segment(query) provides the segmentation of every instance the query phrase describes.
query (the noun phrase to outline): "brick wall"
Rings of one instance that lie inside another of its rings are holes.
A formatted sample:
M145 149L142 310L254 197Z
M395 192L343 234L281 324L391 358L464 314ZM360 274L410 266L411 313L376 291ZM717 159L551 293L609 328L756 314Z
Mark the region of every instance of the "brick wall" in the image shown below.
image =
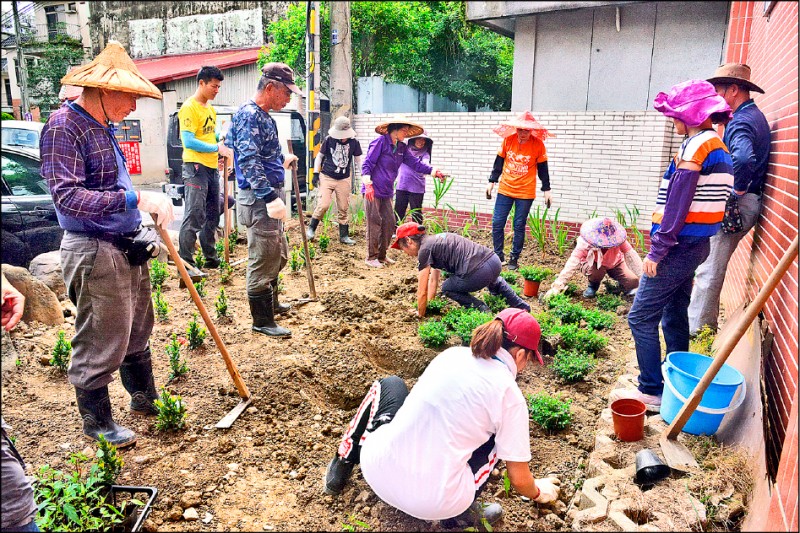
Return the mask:
M729 265L723 296L725 307L734 308L754 297L798 231L798 4L794 2L777 2L768 18L763 15L764 2L732 2L726 61L746 62L751 68L753 81L766 91L764 95L753 93L756 103L764 112L771 126L771 155L762 213L758 225L740 244ZM770 502L753 502L751 509L769 509L763 530L780 531L798 531L797 453L798 305L798 270L796 260L765 307L764 315L775 338L771 352L766 356L764 378L770 403L767 414L772 432L767 443L767 453L781 462Z
M640 211L638 226L647 233L650 227L650 215L654 206L660 179L671 157L676 151L682 139L675 135L672 123L657 112L640 111L636 112L538 112L535 117L556 137L546 141L554 203L554 209L560 206L559 220L579 224L596 210L599 215L613 215L615 209L625 210L625 206L638 207ZM462 214L461 220L475 209L479 213L491 215L495 201L484 198L487 182L501 139L491 129L499 123L516 115L510 112L485 113L418 113L405 115L410 119L422 125L434 140L432 164L454 176L456 181L443 200ZM392 114L359 114L354 117L354 125L365 153L369 143L378 135L373 131L376 125L391 120ZM425 207L433 206L433 184L429 180L425 200ZM542 203L538 198L533 207Z

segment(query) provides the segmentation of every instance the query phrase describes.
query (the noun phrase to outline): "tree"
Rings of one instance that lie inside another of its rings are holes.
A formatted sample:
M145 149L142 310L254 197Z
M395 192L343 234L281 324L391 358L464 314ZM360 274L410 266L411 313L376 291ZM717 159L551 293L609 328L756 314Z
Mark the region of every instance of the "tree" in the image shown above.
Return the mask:
M60 81L67 73L69 67L80 64L84 57L83 50L80 46L80 42L61 36L62 42L35 44L37 59L27 61L28 81L28 87L30 98L44 110L52 109L59 105L58 95L61 87Z
M465 2L407 2L352 2L351 18L354 84L357 77L381 75L385 81L406 84L420 91L429 92L461 102L472 111L481 106L488 106L496 110L510 109L513 62L513 41L466 21ZM298 73L305 73L305 29L306 7L302 4L290 6L284 19L271 23L268 28L272 43L261 52L259 66L269 61L281 61L290 65ZM329 92L330 38L329 8L326 2L321 2L320 14L321 38L321 85L323 92Z

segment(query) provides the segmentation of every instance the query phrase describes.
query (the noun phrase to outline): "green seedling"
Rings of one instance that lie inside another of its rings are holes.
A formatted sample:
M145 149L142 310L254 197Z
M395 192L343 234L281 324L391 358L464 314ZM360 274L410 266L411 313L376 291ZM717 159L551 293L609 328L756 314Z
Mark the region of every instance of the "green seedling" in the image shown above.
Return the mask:
M696 353L709 356L714 357L716 350L712 347L716 336L715 330L710 325L704 325L695 335L690 341L690 351Z
M278 281L277 290L279 294L281 294L285 292L285 286L283 283L284 276L283 273L279 273L278 276Z
M542 257L544 257L547 238L547 227L546 222L548 219L548 208L543 209L538 205L533 213L529 213L527 220L528 226L534 239L542 253Z
M558 221L560 206L556 211L550 225L550 229L556 243L558 255L563 256L565 252L568 234L568 226L564 223Z
M545 299L544 301L548 309L552 309L560 307L571 303L571 299L569 297L566 293L558 293L560 294L555 294Z
M573 416L571 410L572 399L566 399L562 400L560 394L552 396L544 392L528 395L528 406L531 419L547 431L554 431L567 428L571 424Z
M605 311L584 309L583 314L583 318L589 328L594 330L609 329L616 323L616 315Z
M569 383L583 380L595 367L595 362L592 356L574 350L568 351L559 348L556 353L551 368L558 378L565 382Z
M608 344L608 339L592 330L582 329L576 324L563 324L554 329L554 333L558 334L562 341L562 346L568 350L573 349L587 354L594 355L602 349Z
M168 320L169 308L168 304L164 298L160 287L158 287L153 294L153 299L155 312L159 321L161 322L165 322Z
M544 267L532 266L527 265L519 268L519 273L523 279L530 281L538 281L540 282L550 278L553 274L552 270Z
M585 310L581 304L567 302L552 308L552 314L556 317L560 319L563 324L579 324L584 315Z
M188 343L190 349L195 349L202 345L207 334L206 328L199 326L197 319L197 313L193 313L186 330Z
M114 484L124 465L124 462L121 457L117 452L116 446L108 442L102 433L98 438L98 449L96 453L98 468L99 466L100 478L108 485Z
M207 295L205 286L206 280L206 278L203 278L198 281L193 283L194 286L198 294L201 298L203 298Z
M486 304L490 309L492 313L497 313L508 307L508 304L505 298L501 295L494 295L489 293L483 294L483 299Z
M442 298L433 298L427 302L426 310L426 314L441 314L443 310L447 307L448 301Z
M155 258L150 261L149 273L152 289L160 289L163 285L169 275L166 262L162 262Z
M422 343L427 347L432 348L439 347L446 343L450 336L446 326L440 320L429 320L419 325L418 334Z
M222 258L224 255L225 250L224 249L224 240L217 240L215 244L215 249L217 256L217 257Z
M307 242L308 250L308 255L312 261L316 256L316 246L311 242ZM304 247L300 248L301 252L301 256L304 262L308 262L308 258L306 258L305 249Z
M216 315L218 319L224 317L228 317L228 303L224 288L221 288L218 297L215 302Z
M511 484L507 469L503 471L503 476L502 480L504 492L506 497L509 497L510 495Z
M184 428L187 415L186 408L180 395L172 396L167 389L162 387L162 391L160 397L153 402L158 412L157 414L156 429L159 431L171 431Z
M519 275L516 271L508 270L502 270L500 275L509 285L513 285L517 284L519 279Z
M219 272L220 271L220 284L226 284L230 282L233 271L233 269L231 265L223 259L220 262Z
M324 253L327 252L330 242L330 238L325 231L320 236L318 242L320 250L320 251Z
M289 261L290 270L294 273L302 269L305 264L304 253L298 246L294 246L290 254Z
M460 316L454 326L455 334L461 339L463 346L469 346L473 332L477 327L493 319L493 315L490 313L482 312L476 309L469 309Z
M185 360L181 360L181 343L177 340L177 335L173 332L172 338L165 348L165 351L168 356L171 371L168 378L170 381L188 372L188 366Z
M193 258L196 266L198 269L202 269L205 266L206 262L205 258L201 249L198 249Z
M372 527L367 523L362 521L357 518L351 513L348 517L347 521L342 523L342 531L351 532L357 531L356 527L361 529L359 530L368 530Z
M568 282L563 294L567 296L574 296L578 294L579 290L577 283L573 282Z
M66 373L68 369L72 352L71 342L66 339L65 333L63 330L59 330L57 334L57 339L54 347L51 353L50 365L62 372Z
M622 298L616 295L610 294L601 294L597 296L597 307L602 310L605 311L615 312L619 306L624 304L625 302Z

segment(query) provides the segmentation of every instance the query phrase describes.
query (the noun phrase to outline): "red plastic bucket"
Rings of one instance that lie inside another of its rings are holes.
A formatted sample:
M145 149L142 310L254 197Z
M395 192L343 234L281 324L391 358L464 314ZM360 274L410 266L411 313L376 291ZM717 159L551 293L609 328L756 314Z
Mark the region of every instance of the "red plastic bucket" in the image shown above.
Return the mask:
M621 399L614 401L611 405L612 415L614 430L616 435L619 440L629 442L641 440L644 435L644 426L646 407L644 403L635 399Z

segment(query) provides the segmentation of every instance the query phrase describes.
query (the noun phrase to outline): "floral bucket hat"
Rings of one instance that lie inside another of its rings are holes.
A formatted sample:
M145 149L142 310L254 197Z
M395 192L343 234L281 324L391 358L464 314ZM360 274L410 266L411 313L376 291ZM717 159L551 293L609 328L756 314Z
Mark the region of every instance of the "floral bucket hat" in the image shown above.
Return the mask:
M710 82L703 80L688 80L672 87L668 93L659 92L654 100L654 109L669 117L678 119L690 127L697 127L710 117L717 123L726 123L732 118L732 110L723 97L718 95Z
M627 240L627 234L625 228L618 222L609 217L599 217L590 219L584 222L580 229L580 236L592 246L603 248L610 248L618 246Z

